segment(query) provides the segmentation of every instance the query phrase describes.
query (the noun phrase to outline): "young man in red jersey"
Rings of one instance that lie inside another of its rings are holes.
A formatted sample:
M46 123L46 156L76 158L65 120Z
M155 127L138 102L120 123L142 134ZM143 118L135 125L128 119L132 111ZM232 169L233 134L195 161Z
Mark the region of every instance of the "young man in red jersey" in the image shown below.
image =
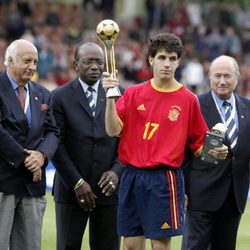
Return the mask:
M127 165L121 180L119 194L118 223L118 233L124 237L124 249L145 249L145 238L151 239L152 249L158 249L169 250L171 246L171 237L181 235L183 230L184 204L184 184L182 172L179 167L182 163L186 144L198 158L203 145L205 133L208 129L203 119L196 96L189 91L173 77L183 55L183 47L179 38L169 33L163 33L149 39L148 59L153 69L153 78L144 83L128 88L116 104L114 98L108 98L106 108L106 131L111 136L120 136L119 157L122 162ZM118 81L107 73L103 73L103 86L105 90L118 85ZM223 146L209 152L218 159L225 159L228 151L227 146Z

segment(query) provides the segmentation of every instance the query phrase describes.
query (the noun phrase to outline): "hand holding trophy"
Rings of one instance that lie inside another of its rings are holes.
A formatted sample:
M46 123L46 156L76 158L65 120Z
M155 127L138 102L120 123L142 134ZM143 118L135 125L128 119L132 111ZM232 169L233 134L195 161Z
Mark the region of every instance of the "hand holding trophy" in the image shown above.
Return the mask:
M101 42L104 47L105 60L106 66L106 71L111 74L112 77L117 78L116 66L115 65L115 59L114 44L119 32L119 27L115 21L109 19L105 19L98 24L96 30L98 38ZM122 95L121 94L120 91L118 87L108 89L106 94L108 99L109 98L114 98Z
M203 149L201 155L201 160L202 160L216 164L218 164L218 160L208 153L209 150L214 148L217 147L221 147L224 141L227 130L227 128L225 124L221 123L217 123L212 129L212 131L206 132L206 135L204 144Z

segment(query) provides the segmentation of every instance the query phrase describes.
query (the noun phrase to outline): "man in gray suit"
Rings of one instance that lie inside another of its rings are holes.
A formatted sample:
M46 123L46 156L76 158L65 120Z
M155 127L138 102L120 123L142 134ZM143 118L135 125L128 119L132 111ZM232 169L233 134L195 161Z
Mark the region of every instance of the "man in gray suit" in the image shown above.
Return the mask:
M50 92L42 86L31 81L31 79L35 72L38 60L38 55L37 50L34 45L27 41L21 39L13 41L6 50L5 59L5 64L7 68L0 76L0 187L0 250L18 250L22 249L29 250L41 250L41 238L42 220L46 205L45 194L46 183L45 174L45 168L48 162L52 157L58 145L59 139L59 131L52 112L51 97Z
M54 185L54 195L56 210L57 242L57 250L62 250L69 249L80 250L85 227L89 218L90 240L90 245L91 249L100 250L119 250L119 238L117 235L116 223L117 197L116 190L123 168L120 164L117 158L117 148L118 140L110 137L106 134L104 120L106 100L105 93L102 86L101 76L104 68L104 54L100 46L94 43L81 44L76 48L74 64L78 77L65 85L53 91L53 107L57 123L61 130L61 141L57 151L53 160L56 170Z
M207 250L210 245L210 250L235 250L237 233L242 213L244 212L249 188L249 171L250 149L249 145L250 137L250 101L243 97L238 96L234 91L237 85L239 76L239 68L235 59L224 55L217 58L211 63L209 74L211 91L198 97L199 99L202 113L207 124L210 129L216 124L222 122L228 127L225 143L229 149L228 157L217 164L208 163L198 158L192 157L185 171L186 181L186 193L188 197L188 203L182 247L183 250L199 249L200 250Z

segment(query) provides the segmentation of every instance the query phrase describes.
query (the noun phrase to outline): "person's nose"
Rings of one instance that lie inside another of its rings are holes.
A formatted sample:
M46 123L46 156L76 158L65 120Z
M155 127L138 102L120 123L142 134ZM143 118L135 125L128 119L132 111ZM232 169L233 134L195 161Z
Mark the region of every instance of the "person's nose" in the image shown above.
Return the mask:
M97 62L93 62L91 65L91 69L94 70L99 70L99 66Z
M33 62L32 61L29 65L29 69L34 70L35 71L37 67L37 63Z
M222 84L226 82L224 76L220 76L219 80L219 84L220 83Z
M164 61L164 65L165 67L169 67L170 63L170 61L167 57Z

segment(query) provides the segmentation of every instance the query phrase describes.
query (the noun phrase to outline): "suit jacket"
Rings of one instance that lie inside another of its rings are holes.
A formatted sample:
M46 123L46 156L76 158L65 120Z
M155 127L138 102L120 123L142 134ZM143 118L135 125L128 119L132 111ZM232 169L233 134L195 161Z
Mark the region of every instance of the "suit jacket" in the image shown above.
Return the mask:
M250 149L249 145L250 137L250 101L235 94L236 100L236 108L238 113L239 125L239 129L238 140L234 155L229 149L229 153L226 159L216 164L208 163L192 156L192 158L185 171L186 181L186 192L188 196L188 208L193 210L212 211L218 210L222 205L228 193L231 183L233 184L236 203L240 213L243 213L246 204L249 186L249 169ZM218 112L212 96L211 91L198 97L199 99L202 113L207 124L210 130L216 123L222 122L220 115ZM226 139L224 143L229 147L229 143Z
M43 87L32 82L28 83L29 87L31 114L32 118L31 122L31 126L29 129L27 118L23 111L13 88L5 71L0 76L0 162L0 192L25 195L30 196L41 196L45 194L46 181L45 176L45 164L42 169L42 180L35 182L32 181L33 174L24 167L24 160L26 156L23 149L37 150L46 154L49 161L51 159L59 143L59 131L52 113L51 97L50 92Z
M96 201L97 204L117 204L117 194L107 197L102 194L101 190L97 184L103 172L113 170L119 177L123 170L117 158L117 148L118 142L117 138L111 138L106 134L105 125L105 111L106 97L101 82L99 85L95 116L93 117L85 94L78 78L58 88L52 92L53 98L53 104L56 120L61 130L61 141L53 160L56 170L53 191L55 201L68 203L77 202L73 188L77 181L82 178L89 183L93 191L98 197Z

